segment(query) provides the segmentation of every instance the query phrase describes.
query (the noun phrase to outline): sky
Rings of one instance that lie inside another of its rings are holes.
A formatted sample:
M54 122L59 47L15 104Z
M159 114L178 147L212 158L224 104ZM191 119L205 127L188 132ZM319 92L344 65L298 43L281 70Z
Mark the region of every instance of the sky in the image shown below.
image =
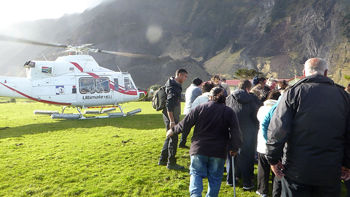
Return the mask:
M5 0L1 0L0 7L0 27L5 27L11 24L24 21L33 21L41 19L46 19L59 18L66 14L77 13L81 13L85 10L96 6L105 0Z

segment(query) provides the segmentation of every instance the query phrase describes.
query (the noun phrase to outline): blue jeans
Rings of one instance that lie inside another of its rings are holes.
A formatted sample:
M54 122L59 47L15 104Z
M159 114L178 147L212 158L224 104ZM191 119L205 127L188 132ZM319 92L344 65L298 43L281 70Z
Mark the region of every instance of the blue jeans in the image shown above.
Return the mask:
M190 176L191 174L190 181L190 185L189 189L191 197L201 197L203 189L203 179L208 177L208 189L206 197L217 197L220 190L224 169L225 159L213 157L210 157L202 155L191 155Z

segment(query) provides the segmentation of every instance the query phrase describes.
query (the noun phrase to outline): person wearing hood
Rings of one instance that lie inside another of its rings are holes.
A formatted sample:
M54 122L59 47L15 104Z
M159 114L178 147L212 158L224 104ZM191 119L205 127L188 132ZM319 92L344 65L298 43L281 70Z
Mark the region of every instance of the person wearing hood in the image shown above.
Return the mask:
M274 90L269 93L269 94L266 101L264 101L263 106L259 108L257 115L259 122L258 138L257 142L258 162L257 184L257 189L256 193L261 196L267 196L269 192L269 186L268 186L270 174L270 166L267 161L265 157L266 153L266 147L267 135L264 135L263 130L263 125L262 125L265 117L269 112L272 107L277 103L277 101L281 94L278 90ZM275 177L272 177L272 181L273 179Z
M185 82L187 78L188 72L184 69L178 69L175 74L175 77L172 77L165 82L167 98L166 102L165 107L162 112L163 114L163 119L166 127L166 131L167 131L176 125L180 121L181 105L181 96L182 88L181 84ZM177 170L185 168L177 164L176 163L176 159L175 157L177 149L178 139L178 135L173 135L175 136L167 137L163 146L158 164L159 165L167 165L167 168Z
M239 84L239 89L235 91L227 97L226 101L226 105L234 110L237 115L242 133L243 139L243 146L238 154L235 158L236 161L235 164L236 173L237 177L242 176L243 182L243 190L250 190L254 188L254 185L252 181L254 174L255 150L256 150L257 134L259 123L257 117L258 106L251 95L249 95L252 85L249 80L242 80ZM230 155L228 155L226 167L227 169L227 184L231 186L235 180L235 177L232 177L232 159Z

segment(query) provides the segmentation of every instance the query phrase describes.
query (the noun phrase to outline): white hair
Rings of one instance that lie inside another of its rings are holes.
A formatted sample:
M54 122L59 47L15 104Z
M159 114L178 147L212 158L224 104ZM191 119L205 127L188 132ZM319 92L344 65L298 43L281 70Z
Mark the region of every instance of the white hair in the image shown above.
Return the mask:
M320 58L314 58L307 60L305 63L304 69L305 73L305 76L316 75L324 75L326 70L328 69L328 66L326 61Z

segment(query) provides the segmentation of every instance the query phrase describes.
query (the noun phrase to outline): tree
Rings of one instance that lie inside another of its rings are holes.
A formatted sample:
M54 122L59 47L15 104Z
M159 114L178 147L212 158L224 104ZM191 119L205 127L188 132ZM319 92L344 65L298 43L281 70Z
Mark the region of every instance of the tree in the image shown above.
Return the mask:
M238 79L251 79L255 77L253 76L264 74L261 72L257 71L254 69L249 69L249 70L245 68L241 69L237 69L236 73L234 74L237 76L233 78Z
M344 78L349 81L350 81L350 76L348 75L344 75Z

